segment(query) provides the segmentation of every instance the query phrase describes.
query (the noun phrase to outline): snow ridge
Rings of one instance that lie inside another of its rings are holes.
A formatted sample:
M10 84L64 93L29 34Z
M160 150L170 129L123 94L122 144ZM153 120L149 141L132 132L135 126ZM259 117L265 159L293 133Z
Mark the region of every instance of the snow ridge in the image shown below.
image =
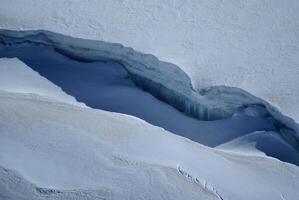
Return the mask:
M177 66L173 64L161 61L152 55L144 54L133 49L119 44L75 38L43 30L31 31L22 31L0 30L0 44L5 45L10 45L26 43L32 43L48 45L54 47L56 51L77 60L85 62L103 60L112 60L121 63L128 72L130 77L136 84L145 89L158 98L164 101L190 116L203 120L211 120L227 118L231 116L239 110L248 107L258 105L264 107L268 111L270 116L276 123L282 137L294 147L299 150L299 125L292 119L282 114L273 106L269 103L241 89L237 88L221 86L216 86L196 91L192 86L190 78Z

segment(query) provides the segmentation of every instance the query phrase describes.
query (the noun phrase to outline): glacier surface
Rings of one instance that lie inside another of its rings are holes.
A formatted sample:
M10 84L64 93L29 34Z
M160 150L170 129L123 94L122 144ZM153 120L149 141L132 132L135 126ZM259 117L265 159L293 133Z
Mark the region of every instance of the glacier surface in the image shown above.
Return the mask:
M297 87L299 72L298 12L299 4L297 0L249 1L218 0L204 1L155 0L151 1L118 0L114 1L94 0L82 1L60 0L47 1L37 0L2 0L0 6L0 199L57 199L237 199L289 199L294 200L298 198L299 178L299 124L299 91Z

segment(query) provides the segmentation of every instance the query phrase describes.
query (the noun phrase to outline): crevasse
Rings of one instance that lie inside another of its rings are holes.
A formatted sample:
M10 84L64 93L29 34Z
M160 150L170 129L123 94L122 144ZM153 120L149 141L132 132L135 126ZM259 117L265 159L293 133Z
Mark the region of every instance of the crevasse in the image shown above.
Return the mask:
M269 116L275 123L282 137L290 144L299 151L299 125L292 119L282 114L273 106L269 103L241 89L232 87L218 86L202 89L199 92L193 89L190 78L176 65L158 60L155 56L138 52L131 48L123 46L119 44L75 38L43 30L31 31L22 31L0 30L0 41L1 45L9 45L25 43L30 43L41 44L51 46L57 51L64 55L76 60L87 62L102 60L111 60L119 63L123 65L127 71L130 77L136 84L146 90L159 99L169 104L188 115L201 120L212 120L228 118L241 109L257 105L264 107L267 111Z

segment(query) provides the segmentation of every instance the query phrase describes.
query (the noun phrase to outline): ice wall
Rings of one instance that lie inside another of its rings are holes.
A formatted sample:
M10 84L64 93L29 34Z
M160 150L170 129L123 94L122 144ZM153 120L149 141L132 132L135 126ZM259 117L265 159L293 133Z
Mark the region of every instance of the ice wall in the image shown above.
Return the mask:
M117 44L100 41L79 39L47 31L18 31L0 30L0 43L3 45L10 45L26 43L31 43L42 44L51 46L61 53L72 58L85 62L100 60L113 60L123 64L126 69L129 73L132 80L141 87L147 90L155 96L189 115L202 120L214 120L229 117L242 108L254 105L260 105L266 108L269 113L269 117L276 121L277 128L281 130L281 133L287 141L297 148L299 143L298 136L299 128L295 121L288 117L283 115L274 107L267 102L250 94L243 90L236 88L221 86L216 86L196 91L192 86L190 78L177 66L173 64L161 61L152 55L144 54L127 47Z

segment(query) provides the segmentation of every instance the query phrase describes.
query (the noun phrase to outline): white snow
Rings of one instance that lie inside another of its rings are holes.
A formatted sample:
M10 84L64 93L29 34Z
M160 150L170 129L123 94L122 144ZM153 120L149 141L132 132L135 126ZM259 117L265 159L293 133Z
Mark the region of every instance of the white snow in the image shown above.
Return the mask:
M0 0L0 29L25 30L45 30L54 31L20 32L0 31L0 199L139 199L262 199L296 200L299 195L299 155L297 151L299 127L299 91L297 87L299 74L299 20L299 2L295 0L235 1L156 0L148 1L120 0L114 1L94 0L82 1L60 0L45 1L39 0ZM222 120L204 122L187 116L170 106L166 102L199 118ZM263 99L257 98L238 88L221 87L209 87L219 85L239 87ZM152 93L143 91L134 84L139 84ZM151 94L161 97L164 102L154 98ZM278 111L266 100L279 107ZM205 147L197 142L205 144L216 148ZM90 39L83 40L66 36Z
M280 199L281 194L287 199L296 199L299 194L299 170L297 166L284 163L268 157L244 156L226 153L208 148L167 132L160 128L152 126L140 120L123 115L69 105L30 95L0 92L0 162L2 167L15 170L25 179L40 187L52 188L59 190L90 190L107 191L101 196L108 199L210 199L217 199L218 195L225 199ZM7 183L17 185L15 190L10 190L10 195L18 192L19 185L9 176L0 184L8 187ZM31 193L27 192L29 198Z
M69 95L64 92L60 88L49 81L27 66L17 58L12 59L6 58L8 59L2 58L0 60L0 89L5 91L21 93L38 94L46 97L53 98L59 101L73 104L77 105L84 106L84 104L77 102L75 98Z
M130 0L108 1L89 0L88 2L82 1L60 0L47 1L35 0L28 1L16 0L2 0L0 8L0 28L22 30L43 29L78 37L119 43L145 53L153 54L162 60L173 63L181 67L191 78L195 88L217 85L224 85L240 87L262 98L271 102L280 108L282 112L299 121L299 90L297 89L299 72L298 68L299 60L298 16L299 2L295 0L270 0L262 1L258 0L246 1L236 0L222 1L218 0L206 1L155 0L149 1L136 1Z
M218 149L225 150L231 152L243 154L264 155L275 157L279 157L281 160L286 162L291 161L295 164L299 166L299 153L281 138L278 134L274 132L269 132L264 131L260 132L255 132L239 137L221 145L217 146Z
M232 154L202 146L187 139L177 136L158 127L153 126L141 120L124 115L74 105L73 100L68 103L58 95L44 97L43 91L57 91L57 95L63 93L46 80L17 59L2 58L1 74L9 75L13 71L16 76L5 80L5 84L12 87L0 92L0 198L19 199L19 197L35 199L50 198L66 199L70 198L77 199L94 197L112 199L138 199L142 198L151 199L252 199L280 199L281 194L288 199L294 199L298 196L299 176L299 168L264 155L244 155L244 151L238 154L235 153L239 143L231 146L228 150L234 150ZM252 109L247 109L245 114L252 116L262 115L262 112L257 112ZM231 122L222 120L223 125L219 127L224 130L229 129ZM280 139L280 143L289 148L287 152L296 152L286 143ZM20 88L20 83L26 83L20 92L14 88ZM201 128L208 131L209 127L202 124ZM241 112L232 118L237 118L242 116ZM219 124L213 123L211 127L217 128ZM31 82L33 87L24 87ZM268 149L275 149L271 143ZM51 67L52 74L55 68L60 66ZM47 50L48 56L53 55ZM36 90L41 87L45 90ZM270 136L265 135L265 140ZM92 65L100 63L89 63Z

